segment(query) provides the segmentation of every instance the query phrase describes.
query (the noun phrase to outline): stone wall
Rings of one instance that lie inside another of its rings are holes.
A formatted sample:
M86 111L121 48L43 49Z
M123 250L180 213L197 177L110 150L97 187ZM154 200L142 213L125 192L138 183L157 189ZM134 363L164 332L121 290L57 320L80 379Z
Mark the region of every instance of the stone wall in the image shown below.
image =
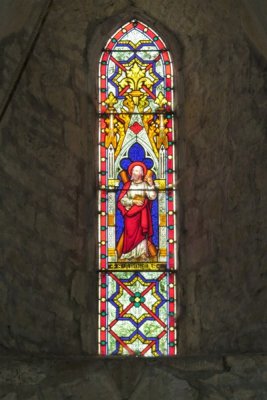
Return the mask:
M178 320L179 354L183 356L266 351L267 318L266 313L266 186L265 182L266 160L266 61L248 41L242 28L239 3L228 0L181 1L159 0L126 1L52 0L41 24L36 24L36 13L31 15L32 26L40 26L30 51L21 66L16 83L13 78L17 64L28 48L31 29L9 32L1 42L3 95L9 91L11 95L1 122L0 151L0 203L1 245L0 286L0 348L3 353L7 351L64 355L96 354L97 344L96 203L96 74L97 60L108 33L133 16L151 24L166 41L173 53L177 83L176 91L179 197L179 286L180 316ZM5 399L24 398L15 391ZM32 399L43 398L33 391ZM212 386L220 385L215 377Z
M241 0L241 3L243 3L244 7L241 7L241 13L242 25L245 32L249 39L263 56L267 59L267 4L265 0L255 0L252 2L248 0Z
M47 11L49 0L2 0L0 6L0 39L1 43L0 60L0 113L1 119L5 109L9 102L11 94L16 87L16 83L19 79L20 75L23 70L23 65L29 56L36 37L40 30L43 19Z
M0 399L5 400L64 400L69 399L78 400L150 400L154 399L175 400L265 400L267 396L267 384L266 380L267 366L266 356L261 355L229 356L222 357L192 357L155 360L156 359L119 359L75 358L64 359L60 358L40 359L25 357L20 359L7 357L0 357Z

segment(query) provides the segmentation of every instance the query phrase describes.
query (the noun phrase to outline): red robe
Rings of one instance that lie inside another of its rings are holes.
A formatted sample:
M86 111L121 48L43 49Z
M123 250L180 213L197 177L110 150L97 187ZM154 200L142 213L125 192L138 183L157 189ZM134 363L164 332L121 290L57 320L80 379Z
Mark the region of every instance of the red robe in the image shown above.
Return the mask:
M148 239L152 237L153 233L151 213L152 202L148 199L146 197L142 206L133 205L128 211L120 201L128 191L132 181L128 181L123 187L118 199L118 208L121 212L124 218L124 223L123 242L122 253L124 254L129 252L135 248L140 242L147 238Z

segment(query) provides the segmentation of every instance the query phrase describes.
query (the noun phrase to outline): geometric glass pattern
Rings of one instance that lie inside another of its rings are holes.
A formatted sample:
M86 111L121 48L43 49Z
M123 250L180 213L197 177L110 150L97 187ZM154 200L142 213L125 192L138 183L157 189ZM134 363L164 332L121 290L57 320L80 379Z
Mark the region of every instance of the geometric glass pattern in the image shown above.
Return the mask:
M175 146L173 126L173 68L170 54L161 38L148 26L138 20L131 20L120 28L108 41L102 52L99 64L99 143L98 150L99 166L98 170L99 178L98 262L99 278L99 355L119 355L150 356L175 355L177 351L176 334L176 255Z

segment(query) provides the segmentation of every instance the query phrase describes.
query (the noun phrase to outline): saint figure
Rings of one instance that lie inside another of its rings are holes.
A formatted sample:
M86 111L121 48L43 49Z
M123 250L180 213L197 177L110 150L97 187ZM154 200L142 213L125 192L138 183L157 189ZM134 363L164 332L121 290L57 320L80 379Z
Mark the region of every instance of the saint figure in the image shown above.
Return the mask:
M147 174L147 167L141 162L133 162L128 169L128 173L131 178L131 180L125 183L118 198L118 207L122 214L124 219L124 230L118 243L117 248L118 258L122 261L148 261L157 255L157 251L152 241L153 230L151 212L152 201L156 199L157 195L152 177Z

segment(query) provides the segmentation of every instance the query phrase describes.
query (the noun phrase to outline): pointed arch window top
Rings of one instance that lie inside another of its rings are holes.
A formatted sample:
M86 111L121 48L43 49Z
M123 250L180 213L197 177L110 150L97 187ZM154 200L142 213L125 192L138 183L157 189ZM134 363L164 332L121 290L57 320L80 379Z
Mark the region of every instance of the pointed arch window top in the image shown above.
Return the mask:
M100 62L99 75L100 99L99 112L104 113L111 107L116 110L129 113L134 112L143 113L155 112L158 108L160 112L172 112L173 106L173 83L172 64L170 54L166 49L165 44L154 31L142 23L137 21L131 21L118 30L115 34L108 42L102 54ZM138 111L122 106L122 102L130 92L135 95L135 103L140 99Z
M143 49L152 51L156 50L161 51L166 50L166 46L162 39L150 28L143 23L136 20L132 20L117 30L117 31L113 36L107 43L104 50L113 51L133 50L136 51Z

